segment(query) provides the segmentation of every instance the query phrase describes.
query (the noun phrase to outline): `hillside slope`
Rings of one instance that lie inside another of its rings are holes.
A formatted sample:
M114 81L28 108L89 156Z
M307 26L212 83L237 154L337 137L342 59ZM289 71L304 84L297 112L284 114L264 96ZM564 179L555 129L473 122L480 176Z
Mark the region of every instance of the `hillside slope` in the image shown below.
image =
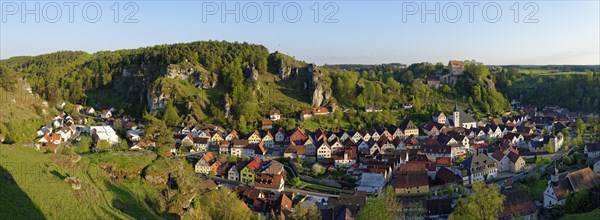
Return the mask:
M140 116L145 112L156 112L160 116L162 111L171 106L175 107L180 118L205 123L219 124L229 128L241 129L243 133L259 127L259 119L268 114L270 110L279 110L285 115L293 118L299 112L315 106L351 108L355 111L364 111L365 106L375 106L385 110L390 118L398 119L412 113L422 118L436 110L450 111L455 103L479 117L501 114L510 109L505 98L493 88L494 76L481 64L469 64L463 82L455 87L443 86L439 89L428 88L426 84L427 78L447 72L442 64L419 63L408 66L400 65L318 66L297 60L290 56L277 52L270 53L264 46L245 43L232 43L220 41L208 41L155 46L130 50L104 51L93 54L65 51L33 57L17 57L0 61L0 65L9 66L32 85L33 90L51 103L64 101L92 106L101 109L114 107L124 114ZM364 126L349 122L353 116L344 116L339 124L347 128ZM361 121L372 121L377 124L386 125L391 122L378 116L374 120L359 115ZM400 112L404 103L412 103L413 107L410 111Z

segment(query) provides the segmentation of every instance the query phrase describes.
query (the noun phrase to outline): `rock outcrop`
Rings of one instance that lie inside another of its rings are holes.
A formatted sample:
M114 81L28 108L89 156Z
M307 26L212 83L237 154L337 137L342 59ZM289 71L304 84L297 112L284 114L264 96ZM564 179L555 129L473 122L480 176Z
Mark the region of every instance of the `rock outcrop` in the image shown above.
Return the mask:
M167 67L165 75L169 78L181 79L188 81L198 88L202 89L206 89L213 88L217 86L217 76L205 69L201 66L195 66L187 61L179 64L172 64Z
M146 175L145 174L144 179L152 184L158 185L161 184L165 184L167 183L167 179L159 175Z
M225 96L225 107L224 105L225 111L225 117L228 118L231 116L231 107L229 93L226 93Z
M166 107L167 102L166 99L169 98L162 91L162 87L159 85L153 88L149 88L146 96L147 102L147 108L149 112L158 111L163 111Z
M299 68L296 67L286 66L282 59L280 61L278 65L278 71L280 79L283 80L296 77L299 73Z
M331 99L332 93L330 86L331 85L327 85L326 75L321 72L313 67L311 76L307 80L304 84L304 88L311 90L311 102L312 106L321 106L327 103Z
M190 76L196 72L191 66L191 64L186 65L182 64L178 65L169 65L167 68L166 72L166 76L170 78L174 78L178 79L187 80L191 77Z
M258 71L253 64L250 64L245 67L243 71L244 77L249 80L257 80L259 72Z
M77 177L71 176L70 177L66 177L64 180L66 183L70 184L73 189L77 190L81 189L82 180Z

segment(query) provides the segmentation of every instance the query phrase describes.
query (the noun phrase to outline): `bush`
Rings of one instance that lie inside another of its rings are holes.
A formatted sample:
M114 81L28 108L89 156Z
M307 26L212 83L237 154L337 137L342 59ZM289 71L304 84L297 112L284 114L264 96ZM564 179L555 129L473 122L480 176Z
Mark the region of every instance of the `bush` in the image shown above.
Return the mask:
M290 181L290 185L293 187L291 188L297 188L301 186L302 184L302 182L299 177L294 177L296 178L292 178Z
M567 197L567 200L565 204L565 209L567 213L582 213L587 211L587 208L590 201L589 194L586 190L579 190L579 191Z

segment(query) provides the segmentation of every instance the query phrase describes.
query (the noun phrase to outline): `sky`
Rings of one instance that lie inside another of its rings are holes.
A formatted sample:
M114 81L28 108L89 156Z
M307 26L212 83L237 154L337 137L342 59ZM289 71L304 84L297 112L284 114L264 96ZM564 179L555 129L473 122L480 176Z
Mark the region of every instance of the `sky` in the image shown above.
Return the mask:
M448 1L366 1L362 0L328 1L305 0L287 1L199 1L192 0L176 1L150 0L143 1L111 0L89 1L16 1L0 0L0 59L41 54L64 50L80 50L92 53L98 51L136 48L163 44L211 40L237 41L265 45L271 52L280 51L301 60L318 64L371 64L388 63L445 62L451 59L464 60L476 60L490 65L529 64L535 65L562 64L600 65L600 0L576 1Z

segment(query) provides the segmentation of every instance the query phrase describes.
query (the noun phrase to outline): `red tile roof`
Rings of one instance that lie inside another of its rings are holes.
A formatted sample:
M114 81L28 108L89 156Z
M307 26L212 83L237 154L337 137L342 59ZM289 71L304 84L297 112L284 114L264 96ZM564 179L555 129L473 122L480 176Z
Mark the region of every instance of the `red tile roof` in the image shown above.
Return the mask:
M260 158L255 158L254 160L250 162L247 166L251 171L256 172L259 167L260 167L261 163L262 162Z

